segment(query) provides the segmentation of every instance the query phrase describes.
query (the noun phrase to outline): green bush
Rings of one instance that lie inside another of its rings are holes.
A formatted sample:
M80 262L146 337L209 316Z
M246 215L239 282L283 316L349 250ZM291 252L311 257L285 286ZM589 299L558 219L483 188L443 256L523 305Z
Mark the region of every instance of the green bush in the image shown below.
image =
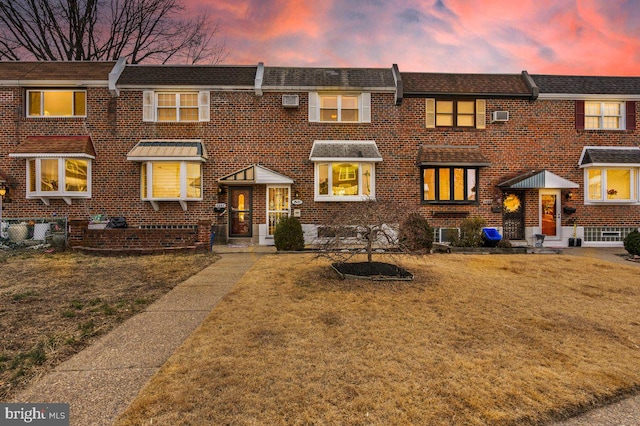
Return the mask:
M639 230L635 230L630 233L627 236L624 240L624 247L630 254L635 255L640 255L640 232L637 231Z
M304 249L304 237L301 224L296 217L284 216L278 222L274 234L274 239L275 245L278 251L298 251Z
M433 229L429 224L427 220L421 216L417 211L409 214L405 220L400 226L399 241L402 247L410 251L430 251L433 245Z
M483 245L482 228L486 226L486 221L481 217L471 217L463 220L460 226L460 237L451 243L453 246L462 247L479 247Z

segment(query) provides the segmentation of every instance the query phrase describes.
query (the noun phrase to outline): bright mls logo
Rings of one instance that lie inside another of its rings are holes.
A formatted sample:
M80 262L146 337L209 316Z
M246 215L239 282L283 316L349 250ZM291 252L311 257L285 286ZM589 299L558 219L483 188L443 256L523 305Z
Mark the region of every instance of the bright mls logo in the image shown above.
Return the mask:
M28 403L0 403L0 425L26 425L49 426L69 426L69 404L63 403L53 403L49 404L43 403L38 403L34 404Z

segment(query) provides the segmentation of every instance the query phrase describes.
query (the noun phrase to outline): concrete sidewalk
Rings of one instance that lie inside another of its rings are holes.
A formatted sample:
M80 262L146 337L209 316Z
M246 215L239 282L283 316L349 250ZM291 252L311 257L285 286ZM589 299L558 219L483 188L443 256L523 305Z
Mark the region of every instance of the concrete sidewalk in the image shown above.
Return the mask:
M129 319L92 345L65 362L15 397L13 402L61 402L70 403L70 425L110 425L126 408L145 384L203 320L232 287L253 265L264 252L251 252L241 253L223 253L218 261L177 286L141 313Z

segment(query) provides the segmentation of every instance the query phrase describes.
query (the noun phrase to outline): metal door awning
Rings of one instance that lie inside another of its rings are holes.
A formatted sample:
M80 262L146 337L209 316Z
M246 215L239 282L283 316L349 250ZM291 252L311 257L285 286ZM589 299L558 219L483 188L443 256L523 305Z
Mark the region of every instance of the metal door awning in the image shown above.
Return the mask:
M497 186L503 189L554 189L579 188L578 184L557 175L547 170L533 170L522 174L498 184Z

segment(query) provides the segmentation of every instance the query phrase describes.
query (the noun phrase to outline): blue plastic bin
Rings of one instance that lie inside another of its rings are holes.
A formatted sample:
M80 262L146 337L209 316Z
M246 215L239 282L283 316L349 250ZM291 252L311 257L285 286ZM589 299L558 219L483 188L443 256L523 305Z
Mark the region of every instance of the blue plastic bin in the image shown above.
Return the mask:
M496 247L499 242L501 241L502 237L496 228L490 228L486 227L482 229L482 236L485 247Z

